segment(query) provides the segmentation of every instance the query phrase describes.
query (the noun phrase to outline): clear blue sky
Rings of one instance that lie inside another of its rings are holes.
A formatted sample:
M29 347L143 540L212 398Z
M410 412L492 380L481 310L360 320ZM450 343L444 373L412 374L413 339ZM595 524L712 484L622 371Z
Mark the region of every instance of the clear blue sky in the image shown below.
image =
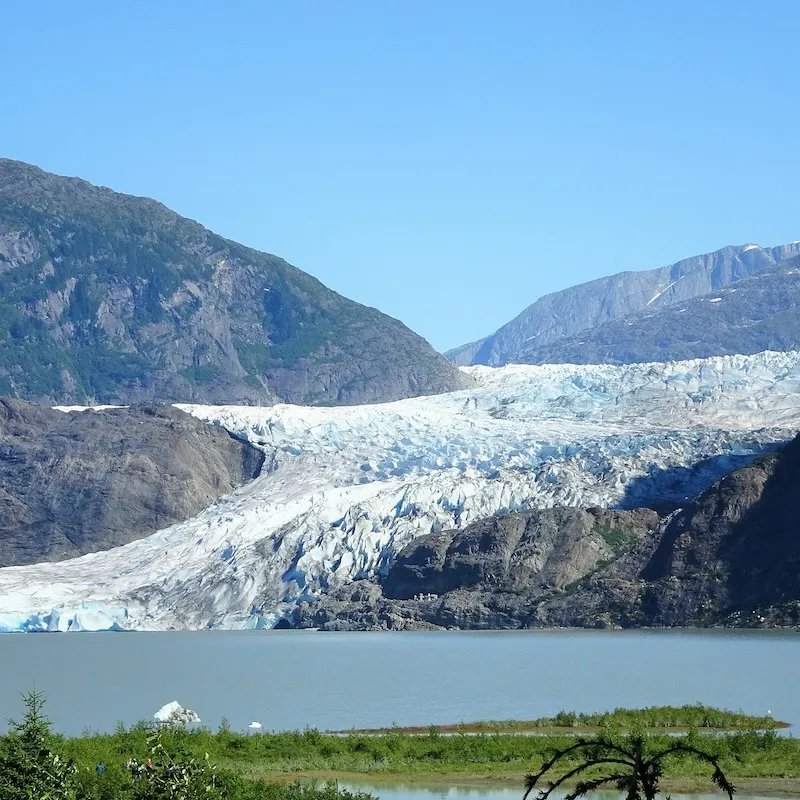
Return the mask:
M342 293L398 317L442 350L488 334L544 293L619 270L654 267L732 243L778 244L800 238L800 1L796 0L553 0L415 0L159 1L4 1L2 7L0 154L134 194L149 195L230 238L282 256Z

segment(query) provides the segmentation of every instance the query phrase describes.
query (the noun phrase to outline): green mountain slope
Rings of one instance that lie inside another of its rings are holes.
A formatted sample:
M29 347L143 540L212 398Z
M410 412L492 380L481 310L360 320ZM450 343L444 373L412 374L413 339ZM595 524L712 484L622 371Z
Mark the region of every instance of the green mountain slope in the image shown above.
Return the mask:
M152 200L124 195L76 179L56 176L24 163L0 159L0 394L48 402L126 403L152 400L251 404L277 401L326 404L376 402L463 388L469 380L398 320L344 298L281 259L226 240Z

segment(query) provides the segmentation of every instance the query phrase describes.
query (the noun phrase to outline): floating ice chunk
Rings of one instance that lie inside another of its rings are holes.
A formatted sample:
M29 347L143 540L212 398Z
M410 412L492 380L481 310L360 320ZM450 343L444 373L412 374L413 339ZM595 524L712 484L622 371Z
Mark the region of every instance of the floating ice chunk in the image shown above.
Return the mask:
M154 719L159 722L165 724L172 724L183 725L196 722L200 722L200 718L195 711L183 707L176 701L172 701L159 709L154 715Z

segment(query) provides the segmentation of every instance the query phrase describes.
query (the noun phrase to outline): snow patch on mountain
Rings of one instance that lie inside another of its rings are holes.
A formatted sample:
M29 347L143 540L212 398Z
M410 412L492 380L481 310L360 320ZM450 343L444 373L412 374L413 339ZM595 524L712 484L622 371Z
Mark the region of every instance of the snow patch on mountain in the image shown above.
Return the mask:
M723 357L672 363L613 366L550 365L464 368L477 382L477 389L375 405L326 408L279 405L267 408L187 405L178 407L256 445L267 454L260 477L214 503L195 518L125 546L63 562L0 569L0 630L174 629L269 627L296 604L352 580L385 571L394 553L416 536L514 510L553 505L631 505L651 499L683 501L743 461L788 439L800 425L800 352Z

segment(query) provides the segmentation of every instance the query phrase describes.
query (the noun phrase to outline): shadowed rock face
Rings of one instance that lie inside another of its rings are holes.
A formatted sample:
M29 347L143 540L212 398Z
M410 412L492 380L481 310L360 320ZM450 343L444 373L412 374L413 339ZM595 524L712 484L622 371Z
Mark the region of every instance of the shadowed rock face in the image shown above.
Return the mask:
M59 560L122 545L197 514L217 498L258 475L264 458L258 450L233 438L220 428L209 426L171 407L147 407L66 413L3 397L0 401L0 567Z
M563 626L578 627L638 626L793 625L800 624L800 436L781 451L758 459L722 479L684 508L663 519L650 510L619 511L550 509L477 522L461 531L423 536L400 552L382 586L361 581L320 602L301 607L296 625L329 629L504 628Z
M473 382L400 321L343 297L280 258L231 242L149 199L120 194L77 179L53 175L23 163L0 158L0 394L51 403L96 403L187 402L266 405L279 401L312 404L353 404L386 401L465 388Z
M723 479L671 521L640 577L649 583L643 595L643 613L656 624L674 625L687 616L701 623L714 621L722 616L752 612L800 600L800 438L782 452L763 458Z

